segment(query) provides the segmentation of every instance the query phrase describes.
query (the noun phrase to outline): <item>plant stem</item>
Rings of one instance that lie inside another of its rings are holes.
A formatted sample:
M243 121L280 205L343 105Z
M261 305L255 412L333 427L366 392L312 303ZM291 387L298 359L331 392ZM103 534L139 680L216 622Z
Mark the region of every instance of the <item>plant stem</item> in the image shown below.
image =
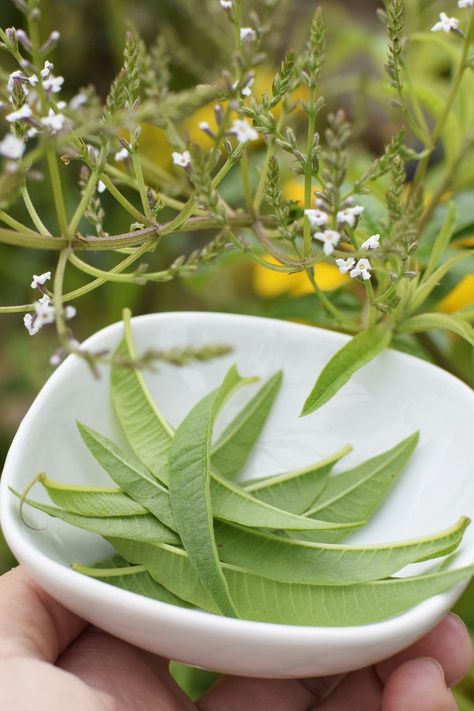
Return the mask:
M44 236L51 236L51 233L42 221L32 201L27 187L25 182L24 186L21 190L21 194L24 200L25 206L29 214L32 221L40 234Z
M0 210L0 221L4 223L21 233L26 232L38 238L39 234L22 223L12 217L2 210Z
M63 346L68 347L69 341L67 334L67 327L65 321L63 303L63 290L64 278L66 266L71 250L69 245L60 252L54 280L54 303L56 319L55 319L58 338Z
M418 165L412 185L412 193L416 190L424 180L431 156L436 147L437 143L441 136L455 100L465 72L467 68L467 63L468 55L474 32L474 12L471 11L468 29L465 37L460 62L454 80L447 98L443 112L436 123L430 138L425 155Z
M134 148L131 155L139 192L144 213L146 215L147 221L152 222L153 220L153 216L151 208L148 201L147 191L147 187L145 183L140 156L137 148Z
M304 210L311 209L312 191L312 186L313 164L312 155L314 140L316 121L316 114L314 107L316 96L315 88L311 88L309 103L308 130L306 152L305 182L304 189ZM304 251L305 257L309 256L311 252L311 225L309 220L306 216L304 223Z
M240 162L241 174L245 200L248 212L252 215L254 210L251 186L250 181L249 166L247 150L245 149L242 154Z

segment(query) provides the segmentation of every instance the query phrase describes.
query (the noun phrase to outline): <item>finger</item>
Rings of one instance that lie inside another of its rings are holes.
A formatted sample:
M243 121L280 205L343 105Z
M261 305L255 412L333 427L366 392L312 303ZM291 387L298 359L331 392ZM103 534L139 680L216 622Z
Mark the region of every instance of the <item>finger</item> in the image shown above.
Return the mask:
M57 666L70 672L90 686L116 699L119 709L125 711L140 711L157 708L161 711L195 711L195 707L172 679L169 674L167 661L146 653L127 643L115 638L96 628L90 627L57 659Z
M67 610L38 587L21 566L0 577L0 659L22 656L34 657L53 663L64 648L85 628L86 623L75 615Z
M435 658L443 668L447 685L451 687L458 683L468 672L472 663L473 655L472 643L466 627L460 618L450 613L426 636L407 649L391 658L376 665L376 671L383 684L396 668L407 661L421 657Z
M226 676L220 680L198 701L197 706L201 711L246 711L250 710L255 711L302 711L307 711L313 707L315 702L315 696L298 680L259 679L231 676Z
M352 711L379 711L382 697L383 687L375 672L372 668L367 668L352 673L346 676L329 697L321 704L313 707L319 711L341 711L349 709Z
M443 669L434 659L417 659L406 662L397 668L389 678L385 687L382 704L381 711L456 711L458 707L451 693L446 687Z
M112 697L100 693L72 675L46 662L26 657L17 657L7 660L3 660L0 665L1 709L11 711L49 711L63 709L69 711L116 711L116 705Z

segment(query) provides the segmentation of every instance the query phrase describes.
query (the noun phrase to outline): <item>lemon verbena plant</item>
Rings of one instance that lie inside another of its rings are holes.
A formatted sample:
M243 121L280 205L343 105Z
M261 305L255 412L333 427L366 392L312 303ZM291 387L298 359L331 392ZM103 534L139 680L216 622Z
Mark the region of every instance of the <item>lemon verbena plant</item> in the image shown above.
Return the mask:
M48 272L32 276L33 303L1 306L0 313L23 313L25 328L32 337L54 322L61 348L51 357L55 366L67 353L76 353L92 365L114 356L86 351L74 336L73 320L81 296L111 282L141 285L189 276L230 250L240 251L259 266L291 278L304 274L325 311L325 324L354 336L320 374L303 410L308 414L326 402L357 370L391 344L415 334L436 357L438 349L429 332L440 329L451 331L474 345L473 308L447 315L432 311L432 295L440 282L461 266L472 265L472 250L457 239L461 222L456 200L445 202L459 186L459 173L473 153L474 1L462 0L428 20L426 12L418 14L423 26L407 27L404 0L387 0L379 14L387 33L386 73L372 77L391 112L397 113L398 128L383 150L354 177L357 154L347 113L325 102L325 62L330 55L323 10L316 9L305 44L285 51L269 89L259 93L259 73L267 70L265 50L272 40L271 20L279 1L209 0L202 5L210 20L224 22L232 49L214 81L177 91L170 88L170 52L162 37L149 49L134 30L126 34L123 65L103 100L90 85L71 98L53 60L59 32L40 37L40 0L13 0L25 18L25 29L9 28L0 31L1 46L7 59L0 76L1 109L5 126L0 145L3 161L0 179L0 241L18 249L47 250L58 259ZM448 59L448 76L439 95L417 77L413 57L420 44ZM358 308L346 309L318 286L318 270L329 263L345 276L357 297ZM157 272L148 264L164 242L179 234L197 234L208 240ZM149 159L140 148L144 124L162 129L172 161L169 167ZM30 184L41 179L54 205L55 221L47 220L35 206ZM111 235L101 197L105 192L122 210L123 229ZM303 198L299 203L285 198L281 182L292 174L300 177ZM212 104L212 120L199 121L200 140L189 137L185 121ZM144 354L141 365L154 358L210 357L223 351L220 345L203 353ZM107 250L118 257L109 270L94 266L88 253ZM68 270L79 270L89 281L70 292L66 288ZM65 194L65 177L73 173L78 185L73 195ZM239 192L223 189L230 174L239 176ZM28 216L26 224L15 217L18 202Z

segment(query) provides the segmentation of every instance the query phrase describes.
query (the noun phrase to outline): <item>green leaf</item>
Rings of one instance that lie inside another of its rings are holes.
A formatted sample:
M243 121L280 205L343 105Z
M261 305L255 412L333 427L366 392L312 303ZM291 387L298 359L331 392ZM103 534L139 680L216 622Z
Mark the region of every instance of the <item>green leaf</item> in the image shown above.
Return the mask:
M275 399L281 387L282 379L282 372L280 371L270 378L257 393L244 407L224 431L214 445L211 458L211 462L213 469L217 470L222 477L233 479L241 472L251 451L258 439L266 422Z
M160 521L173 530L178 531L173 511L170 504L168 490L153 479L146 469L126 455L109 439L81 423L77 423L82 438L89 450L109 475L129 496L156 516ZM292 514L269 505L254 498L239 487L211 472L211 497L214 516L240 524L273 529L305 530L336 529L352 530L353 525L328 522L320 522Z
M95 517L142 515L149 513L145 508L124 493L119 489L93 487L87 488L81 486L67 485L48 479L45 474L39 479L43 485L53 503L73 513L86 516Z
M414 333L430 331L436 329L447 330L455 333L463 338L474 347L474 327L459 317L438 313L427 313L411 317L399 326L399 331L406 333Z
M330 457L305 468L249 482L244 486L245 490L256 498L277 507L293 513L300 514L308 510L325 487L334 464L351 451L352 447L346 446L338 452Z
M210 464L212 431L218 413L227 399L244 381L233 366L227 374L221 386L196 404L178 428L172 441L169 454L169 492L171 504L180 537L200 580L212 596L221 612L230 616L236 616L236 612L221 568L213 530L213 520L210 495Z
M346 523L321 521L294 514L270 505L255 498L230 481L218 478L216 474L211 472L211 495L214 517L250 527L276 529L284 529L290 531L316 531L321 532L343 530L347 533L366 522L364 521Z
M133 450L161 483L167 484L168 462L168 453L173 431L157 409L144 382L143 376L139 370L117 365L117 360L121 358L125 360L136 357L132 340L129 322L125 321L125 340L120 343L115 352L111 372L111 390L113 406L130 445Z
M140 542L162 542L180 544L179 536L160 522L153 514L135 516L113 517L108 518L102 517L92 517L82 516L62 509L25 498L23 501L32 507L45 513L52 517L57 518L71 525L107 538L125 538ZM12 490L15 495L20 497L17 491Z
M142 595L152 599L182 607L189 608L193 606L172 593L151 577L144 566L130 566L125 559L117 555L88 566L75 563L72 567L75 571L127 591Z
M458 264L468 258L472 257L472 252L463 251L451 257L443 264L439 267L426 278L424 275L410 302L410 312L413 313L425 302L428 297L439 284L444 277Z
M271 579L290 583L339 585L381 579L389 576L409 564L450 553L458 547L470 522L469 518L461 518L458 523L446 530L430 536L381 545L349 546L313 543L281 537L225 523L216 523L215 535L221 560Z
M111 382L112 400L115 411L130 445L135 453L161 483L167 485L168 481L168 452L174 431L159 411L155 404L139 370L120 366L117 362L130 360L136 358L129 317L124 319L125 329L125 339L121 341L115 352L115 356L111 369ZM281 384L282 374L277 372L263 387L228 426L219 439L215 446L212 459L213 467L227 477L235 476L243 466L262 430Z
M108 474L114 482L136 502L140 504L153 514L166 526L176 531L176 525L167 489L154 479L148 471L138 462L133 460L122 451L110 440L82 423L78 422L77 426L82 439L91 453Z
M307 512L306 516L314 516L322 520L348 522L359 520L369 520L387 496L407 464L418 442L419 437L418 433L414 433L391 449L366 461L357 467L329 478L328 482L324 490L311 509ZM344 532L322 532L318 534L312 534L308 532L304 534L304 539L328 542L337 542L344 538Z
M354 529L354 525L320 522L299 516L271 506L253 497L231 482L211 470L211 493L213 516L244 525L275 529L304 530ZM121 416L121 422L125 435L138 458L149 468L153 466L153 459L151 443L155 434L162 431L161 427L162 417L152 401L151 396L143 379L136 379L133 388L133 399L130 403L131 410ZM119 482L116 476L122 471L120 466L116 472L116 462L121 458L124 462L126 458L123 453L114 455L116 448L108 439L106 447L110 448L113 455L111 460L105 452L102 464L116 483L138 502L149 508L145 498L138 499L125 484L131 472L126 472ZM114 393L114 401L124 402L128 399L119 392L123 388L128 391L131 387L128 380L120 379L112 379L112 389ZM168 482L169 476L166 465L159 469L161 481ZM133 421L134 415L140 423L139 429ZM172 523L168 518L165 523L172 528ZM137 437L137 431L149 428L149 432L141 431ZM153 417L158 418L159 422L154 422ZM135 467L128 462L129 467ZM172 435L168 433L170 440Z
M350 626L375 622L400 614L432 596L441 593L466 580L474 574L474 565L459 569L427 574L411 578L395 578L351 585L308 585L284 583L259 576L246 570L223 563L222 568L231 594L241 618L266 622L307 626ZM198 607L213 612L219 612L215 602L200 582L185 551L168 545L140 544L123 540L116 540L111 543L129 561L145 565L151 576L172 591Z
M391 340L391 333L384 325L377 325L355 336L336 353L322 371L312 391L306 401L301 415L309 415L331 399L350 379L355 372L372 360L388 346Z
M447 248L456 228L458 211L457 205L455 203L451 202L448 207L447 214L442 227L434 243L431 253L429 261L423 276L423 282L436 269L439 260L443 252Z

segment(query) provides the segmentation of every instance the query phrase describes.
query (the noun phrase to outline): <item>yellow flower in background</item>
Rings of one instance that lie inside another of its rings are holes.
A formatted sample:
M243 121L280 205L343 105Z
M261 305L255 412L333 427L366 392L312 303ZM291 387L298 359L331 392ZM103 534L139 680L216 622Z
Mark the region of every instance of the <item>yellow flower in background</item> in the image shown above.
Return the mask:
M141 124L140 142L139 145L141 154L152 161L161 168L168 169L172 168L171 148L164 130L156 126L149 124Z
M253 286L255 293L264 298L273 298L285 294L294 297L298 297L314 293L314 290L306 274L302 272L291 274L277 272L256 264L253 273ZM335 265L320 263L315 269L315 275L316 283L322 291L332 291L340 287L349 281L348 276L341 274ZM265 255L265 259L272 263L277 263L270 255Z
M474 304L474 275L468 275L445 297L438 303L436 310L448 313L453 313Z
M289 180L283 185L282 192L285 199L290 200L304 204L304 181L300 178L295 177Z

